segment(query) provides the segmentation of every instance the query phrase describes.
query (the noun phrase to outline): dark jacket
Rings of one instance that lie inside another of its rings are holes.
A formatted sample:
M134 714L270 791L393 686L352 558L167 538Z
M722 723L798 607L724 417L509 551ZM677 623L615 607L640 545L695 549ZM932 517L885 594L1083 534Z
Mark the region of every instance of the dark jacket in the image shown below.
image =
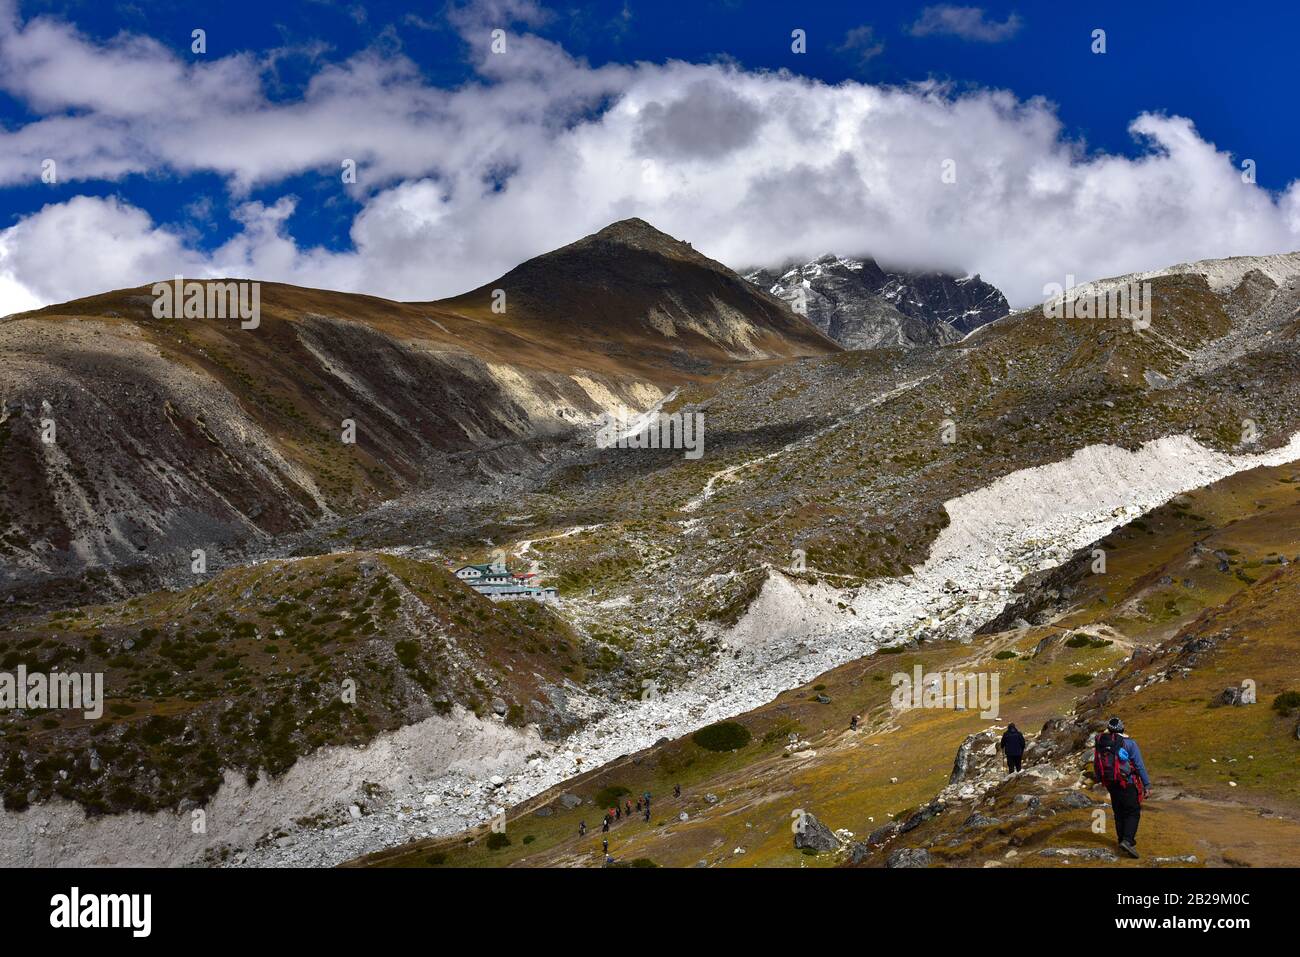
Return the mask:
M1023 755L1025 748L1025 738L1013 724L1003 734L1000 745L1005 754L1012 757L1018 757Z

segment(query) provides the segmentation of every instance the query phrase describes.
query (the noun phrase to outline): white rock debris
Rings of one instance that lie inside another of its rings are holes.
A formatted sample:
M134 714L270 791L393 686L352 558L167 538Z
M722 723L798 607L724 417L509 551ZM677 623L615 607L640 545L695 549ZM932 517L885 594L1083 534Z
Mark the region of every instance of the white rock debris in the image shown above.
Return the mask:
M200 839L191 834L189 813L128 814L88 820L78 807L58 800L24 815L0 815L0 847L8 860L27 860L45 846L64 864L202 863L223 846L232 850L223 863L235 866L326 866L415 839L458 832L605 762L751 709L843 663L919 637L965 638L1007 606L1014 586L1027 572L1061 563L1078 549L1175 496L1246 469L1300 460L1299 432L1287 445L1263 454L1231 455L1210 450L1184 435L1162 438L1130 451L1106 445L1088 446L1061 462L1008 474L988 486L945 503L950 519L924 564L908 575L842 590L794 581L773 568L763 592L726 638L731 650L685 684L640 701L606 701L570 689L570 708L592 719L566 739L553 742L460 712L452 719L432 719L381 736L364 748L326 748L302 760L282 778L250 788L231 773L207 809L208 833Z
M921 635L963 638L1004 609L1017 582L1030 571L1059 564L1073 552L1177 495L1246 469L1300 460L1299 432L1285 446L1260 454L1231 455L1210 450L1185 435L1150 441L1133 452L1107 445L1087 446L1061 462L1014 472L979 490L945 503L951 522L937 538L926 563L909 576L872 582L837 594L852 611L827 616L826 588L795 583L776 572L728 641L736 650L688 683L647 700L624 703L607 702L608 714L547 748L543 757L502 773L506 784L494 789L487 779L454 772L416 785L418 791L446 794L447 803L415 813L396 799L359 821L323 832L302 832L291 845L260 848L244 862L256 866L325 865L433 833L449 833L487 820L489 800L514 804L563 782L574 773L754 708L838 665ZM930 613L950 598L954 584L969 611L934 620ZM809 606L816 607L816 636L794 642L792 622L810 615ZM780 600L764 599L770 589Z

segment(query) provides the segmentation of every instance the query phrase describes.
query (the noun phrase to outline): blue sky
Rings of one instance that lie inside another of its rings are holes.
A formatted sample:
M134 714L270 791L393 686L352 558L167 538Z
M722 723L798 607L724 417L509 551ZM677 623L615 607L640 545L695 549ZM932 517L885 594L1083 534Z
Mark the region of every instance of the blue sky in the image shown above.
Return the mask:
M780 262L830 251L984 274L1024 304L1043 283L1156 267L1181 259L1286 251L1300 246L1300 129L1294 122L1293 38L1300 34L1300 8L1280 7L1260 18L1220 4L846 4L619 2L536 5L528 0L494 0L448 5L389 2L0 2L0 312L184 271L243 274L407 298L446 296L491 278L521 259L569 241L624 215L640 215L736 267ZM341 183L340 164L352 158L360 170L357 183ZM58 182L41 182L44 161L55 160ZM1092 52L1094 29L1106 30L1106 53ZM506 51L489 48L493 29L506 31ZM206 52L190 49L195 28L206 30ZM795 29L806 30L806 53L790 49ZM1244 159L1254 161L1255 182L1240 181Z

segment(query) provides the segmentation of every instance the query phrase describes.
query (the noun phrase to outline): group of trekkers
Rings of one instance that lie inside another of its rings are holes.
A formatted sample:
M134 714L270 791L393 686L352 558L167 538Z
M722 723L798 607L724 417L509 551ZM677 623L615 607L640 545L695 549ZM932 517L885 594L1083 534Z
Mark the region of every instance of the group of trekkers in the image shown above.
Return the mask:
M634 814L642 817L645 822L649 822L651 817L651 793L647 790L633 804L630 798L625 799L622 806L616 801L613 807L606 810L602 820L602 833L607 834L615 822L626 818L630 820ZM609 853L609 841L607 837L602 839L602 851L607 865L614 862ZM584 819L579 824L579 837L584 837L588 829ZM681 787L676 783L673 790L674 798L681 798Z
M1119 718L1111 716L1104 731L1096 735L1094 748L1093 767L1096 782L1106 787L1110 795L1119 849L1132 858L1140 857L1135 845L1142 804L1151 792L1151 782L1137 742L1126 734L1124 722ZM651 815L651 793L647 790L633 804L630 797L608 809L603 816L602 833L608 833L615 822L638 814L648 823ZM1027 740L1014 723L1010 723L996 746L1006 760L1008 773L1020 773ZM605 864L613 863L607 837L601 840ZM579 837L586 836L587 826L584 819L579 825ZM853 715L850 724L851 731L858 729L858 715ZM674 798L681 798L681 786L674 785Z
M633 817L634 809L631 799L627 798L622 806L616 801L613 807L607 810L604 815L602 825L602 832L608 832L613 823L621 819L625 816L629 819ZM651 793L647 790L635 803L635 814L648 822L651 814Z
M1123 720L1111 716L1104 731L1097 734L1094 745L1093 769L1096 783L1106 786L1110 796L1119 850L1133 859L1140 857L1135 845L1142 804L1151 792L1151 782L1137 742L1126 734ZM997 747L1004 755L1009 773L1021 772L1026 743L1024 736L1012 722L1003 734Z

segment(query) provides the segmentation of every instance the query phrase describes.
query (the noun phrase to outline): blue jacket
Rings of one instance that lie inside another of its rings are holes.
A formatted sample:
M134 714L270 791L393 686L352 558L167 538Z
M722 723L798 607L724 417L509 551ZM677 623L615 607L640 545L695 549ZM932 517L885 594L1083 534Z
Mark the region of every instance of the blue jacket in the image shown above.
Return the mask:
M1151 783L1140 752L1139 746L1135 740L1125 735L1122 739L1122 746L1128 753L1133 767L1139 775L1145 789L1151 789Z

